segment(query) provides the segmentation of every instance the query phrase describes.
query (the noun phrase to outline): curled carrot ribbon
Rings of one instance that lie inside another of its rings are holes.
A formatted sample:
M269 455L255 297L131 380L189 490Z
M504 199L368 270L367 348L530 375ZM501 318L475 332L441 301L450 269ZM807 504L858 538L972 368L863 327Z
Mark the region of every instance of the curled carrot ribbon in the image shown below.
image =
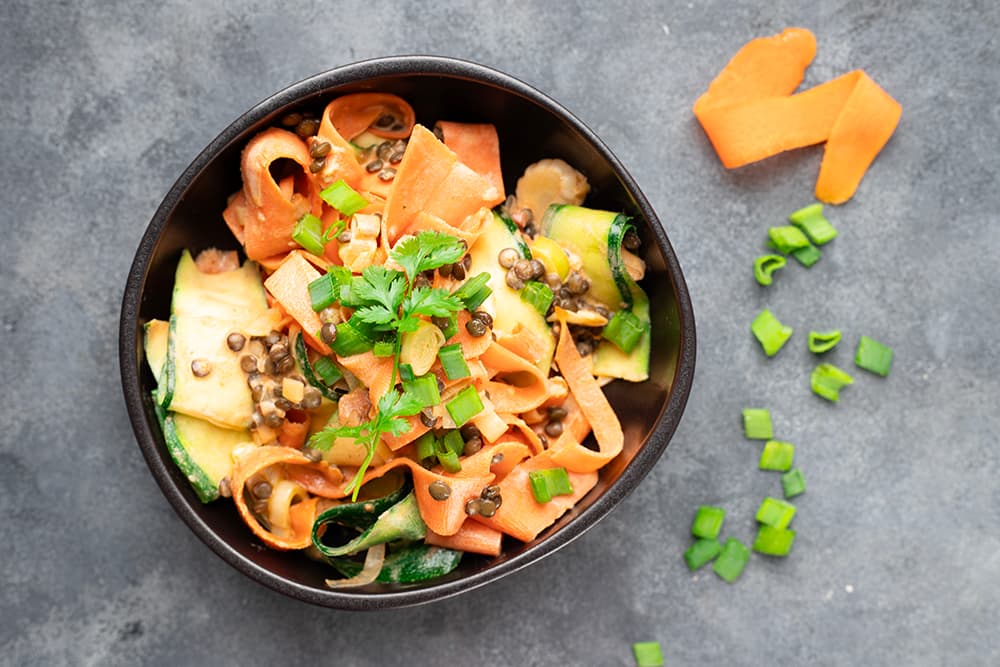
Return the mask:
M861 70L856 70L805 91L793 95L816 52L816 39L810 31L800 28L788 28L778 35L752 40L740 49L695 103L694 112L725 167L736 168L787 150L827 142L815 192L819 200L833 204L843 203L852 197L867 169L891 136L901 116L902 107Z

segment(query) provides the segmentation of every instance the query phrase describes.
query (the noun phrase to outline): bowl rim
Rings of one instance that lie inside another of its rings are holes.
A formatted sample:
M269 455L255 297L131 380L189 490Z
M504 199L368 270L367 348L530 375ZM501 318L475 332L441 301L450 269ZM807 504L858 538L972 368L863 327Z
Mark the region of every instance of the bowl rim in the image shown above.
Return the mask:
M122 300L119 334L119 364L126 407L138 445L155 480L176 513L215 554L248 577L280 593L316 605L347 610L376 610L412 606L452 597L512 574L569 544L600 521L635 489L661 456L679 424L692 386L696 352L694 312L680 265L658 217L624 165L593 131L555 100L526 83L494 68L457 58L426 55L399 55L363 60L321 72L286 87L254 105L225 128L194 159L167 192L143 234L131 266ZM579 516L554 534L513 557L464 577L404 590L374 594L319 589L291 581L250 560L219 536L200 518L171 477L168 466L173 464L158 451L156 438L146 414L141 388L141 363L136 363L140 304L152 257L172 212L194 180L220 151L260 120L301 99L333 88L380 77L404 75L425 75L466 80L498 88L531 101L569 125L607 161L648 222L650 230L664 256L667 272L677 296L680 336L675 378L655 426L619 478Z

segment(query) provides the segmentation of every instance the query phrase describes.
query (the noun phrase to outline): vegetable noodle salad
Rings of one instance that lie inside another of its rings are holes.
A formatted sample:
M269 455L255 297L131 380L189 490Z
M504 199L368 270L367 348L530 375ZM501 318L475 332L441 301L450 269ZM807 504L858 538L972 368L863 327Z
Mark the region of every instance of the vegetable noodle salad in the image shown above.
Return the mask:
M542 159L523 170L510 197L505 193L497 132L492 125L438 121L432 130L418 124L408 102L390 93L358 93L335 98L318 116L293 112L249 141L241 156L242 188L231 196L222 217L247 255L242 265L236 251L183 252L178 263L169 320L145 324L145 354L157 382L154 398L168 450L203 502L229 497L255 537L274 550L301 550L332 565L330 587L413 582L444 575L457 567L464 552L498 557L505 538L530 542L595 487L599 469L623 450L623 428L600 387L615 378L635 382L647 379L650 344L649 303L638 282L646 267L636 254L640 240L626 215L582 207L590 187L584 175L560 159Z

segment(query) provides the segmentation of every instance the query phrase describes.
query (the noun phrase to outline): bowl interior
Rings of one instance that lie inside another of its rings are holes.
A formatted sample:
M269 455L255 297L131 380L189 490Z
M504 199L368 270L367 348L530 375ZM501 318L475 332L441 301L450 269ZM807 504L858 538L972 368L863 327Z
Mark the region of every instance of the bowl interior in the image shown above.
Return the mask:
M689 389L694 360L693 316L679 267L655 214L619 164L585 127L532 89L492 70L454 61L400 58L348 67L302 82L260 104L226 130L182 176L155 216L137 256L123 306L122 362L125 391L137 436L157 480L181 516L216 552L243 571L278 590L316 603L348 608L370 608L417 603L456 593L514 570L568 542L609 511L655 463L677 425ZM174 270L182 248L196 252L207 247L239 248L220 217L228 196L240 188L239 154L250 137L292 111L312 110L318 114L334 95L365 90L394 92L412 103L419 122L431 127L436 120L494 123L498 129L506 190L513 193L517 177L527 165L543 157L560 157L586 174L593 188L587 206L625 211L634 217L643 242L641 253L648 266L643 284L652 304L653 333L650 379L639 385L616 381L606 390L626 432L624 453L602 470L598 484L579 504L530 544L509 541L498 560L467 555L458 569L444 578L413 585L376 585L349 591L329 591L322 582L330 570L302 556L271 551L255 540L229 502L202 505L170 459L157 425L149 395L156 383L143 360L141 326L152 318L168 318Z

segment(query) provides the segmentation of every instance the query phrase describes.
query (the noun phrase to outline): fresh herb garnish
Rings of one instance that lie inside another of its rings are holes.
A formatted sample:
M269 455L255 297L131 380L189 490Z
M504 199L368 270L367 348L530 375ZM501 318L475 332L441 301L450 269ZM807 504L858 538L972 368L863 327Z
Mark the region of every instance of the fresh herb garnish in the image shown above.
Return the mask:
M465 242L455 237L435 231L423 231L415 236L404 239L390 252L390 259L404 270L399 271L381 266L369 266L358 276L337 275L328 279L333 287L326 289L326 293L337 292L336 301L356 309L346 324L358 330L386 334L380 340L394 340L392 380L388 392L378 400L377 413L372 419L355 426L329 426L311 436L309 443L312 448L327 450L337 438L352 438L367 449L367 456L349 485L355 500L380 438L384 434L401 435L409 430L410 425L406 418L417 414L425 405L425 400L411 392L396 390L396 382L399 371L400 333L417 331L422 318L438 317L451 318L467 306L462 298L443 289L414 285L416 278L420 273L459 261L468 249Z

